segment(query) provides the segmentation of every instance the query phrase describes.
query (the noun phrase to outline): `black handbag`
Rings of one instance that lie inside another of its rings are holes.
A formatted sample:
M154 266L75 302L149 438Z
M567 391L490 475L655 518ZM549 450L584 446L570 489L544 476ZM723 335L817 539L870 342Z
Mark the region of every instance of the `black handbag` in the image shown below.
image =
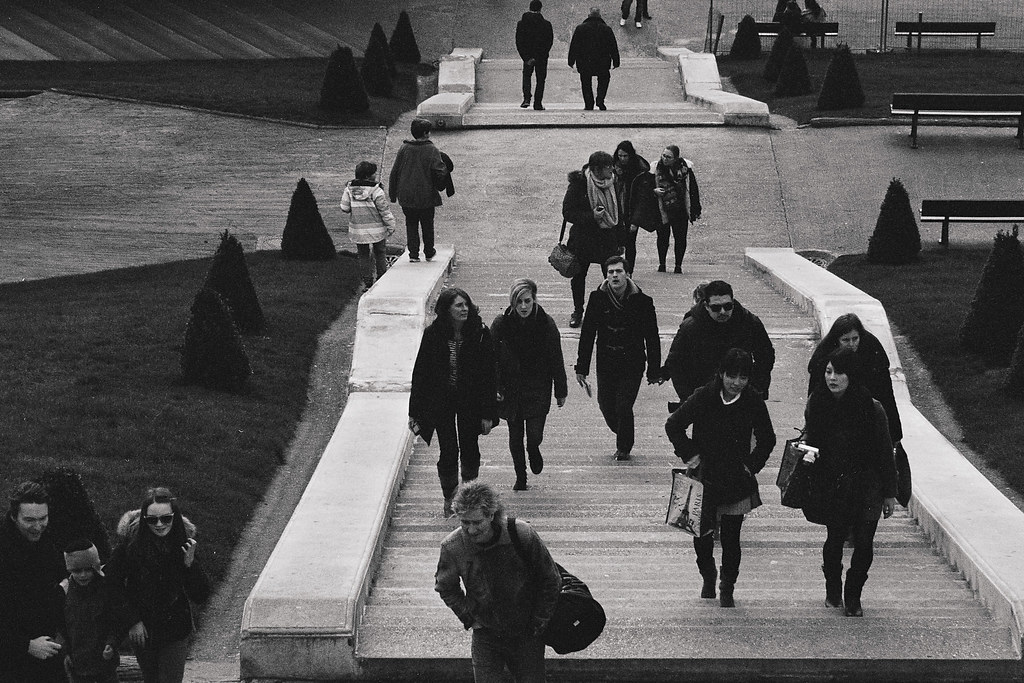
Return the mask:
M895 448L894 452L895 464L897 472L897 500L902 507L907 507L911 498L912 486L912 476L908 456L900 441Z
M800 509L806 503L809 490L809 479L806 467L800 467L804 453L798 446L802 441L802 433L801 436L786 441L776 481L781 493L781 501L784 506ZM798 477L795 481L794 476Z
M575 255L562 241L564 237L567 221L563 219L558 243L553 248L547 260L557 272L558 271L563 277L570 278L574 277L580 273L582 269L582 265Z
M593 597L586 584L559 564L555 563L561 578L561 587L557 603L553 614L542 637L545 644L551 647L557 654L566 654L583 650L596 640L602 632L606 622L606 616L602 607ZM510 517L507 521L508 532L513 545L520 558L529 566L529 561L522 547L515 524L515 519Z

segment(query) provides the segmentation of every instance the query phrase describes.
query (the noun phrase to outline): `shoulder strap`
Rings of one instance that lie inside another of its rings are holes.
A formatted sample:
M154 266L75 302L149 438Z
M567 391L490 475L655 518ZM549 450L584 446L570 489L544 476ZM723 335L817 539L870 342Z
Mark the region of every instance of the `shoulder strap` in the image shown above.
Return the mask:
M567 221L564 217L562 222L559 239L559 243L561 243L562 242L564 238Z
M514 517L509 517L507 520L507 527L510 538L516 552L524 562L528 563L528 559L525 554L521 541L518 534Z

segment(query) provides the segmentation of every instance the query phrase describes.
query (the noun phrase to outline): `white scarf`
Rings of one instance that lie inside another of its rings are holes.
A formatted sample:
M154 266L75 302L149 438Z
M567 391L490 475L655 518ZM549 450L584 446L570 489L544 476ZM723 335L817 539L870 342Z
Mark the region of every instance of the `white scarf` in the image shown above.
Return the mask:
M604 206L605 210L602 216L598 221L600 228L612 229L618 225L618 205L614 185L614 179L609 179L605 181L600 181L593 177L591 170L586 169L588 199L593 210L599 205Z

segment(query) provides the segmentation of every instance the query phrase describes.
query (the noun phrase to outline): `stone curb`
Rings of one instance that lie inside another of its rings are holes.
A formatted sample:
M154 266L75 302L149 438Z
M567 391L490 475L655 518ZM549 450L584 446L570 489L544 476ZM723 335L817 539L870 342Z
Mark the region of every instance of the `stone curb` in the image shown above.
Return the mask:
M880 302L786 248L747 248L745 258L747 265L763 274L773 286L816 316L820 330L827 331L837 316L853 311L859 315L867 328L879 338L892 361L893 385L904 429L904 439L913 469L913 493L909 508L911 513L945 558L962 572L983 603L1011 632L1015 653L1020 656L1024 647L1024 576L1020 569L1024 562L1024 513L984 477L917 409L911 401L886 314Z

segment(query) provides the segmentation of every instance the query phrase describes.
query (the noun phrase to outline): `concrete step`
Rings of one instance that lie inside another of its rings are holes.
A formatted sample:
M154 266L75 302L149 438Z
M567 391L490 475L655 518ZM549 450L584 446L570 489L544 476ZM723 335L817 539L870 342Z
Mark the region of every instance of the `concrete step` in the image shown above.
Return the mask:
M50 61L58 59L54 54L43 49L23 37L0 25L0 56L6 60Z
M266 53L272 58L292 58L321 56L321 52L308 44L282 32L273 20L269 21L260 13L254 13L252 7L235 7L229 2L208 2L204 0L174 0L178 5L192 14Z
M0 13L0 26L23 39L62 60L75 61L109 61L113 59L109 54L52 23L30 9L15 3L7 3Z
M156 20L138 12L125 4L111 4L99 3L80 7L83 11L87 12L115 30L145 45L163 58L187 60L200 59L220 59L219 55L189 37L178 33Z
M724 115L690 104L638 103L609 103L607 111L584 111L582 105L577 103L544 103L545 111L537 111L531 108L523 109L514 103L474 104L463 118L463 127L468 128L499 128L570 127L590 126L601 127L724 126Z
M156 22L166 27L167 31L181 34L222 58L231 59L262 59L272 57L271 53L248 43L214 24L194 14L172 0L124 0L126 6Z
M86 7L80 7L58 0L14 0L24 8L78 39L96 48L110 59L132 61L162 59L163 55L145 44L115 28L86 11Z

